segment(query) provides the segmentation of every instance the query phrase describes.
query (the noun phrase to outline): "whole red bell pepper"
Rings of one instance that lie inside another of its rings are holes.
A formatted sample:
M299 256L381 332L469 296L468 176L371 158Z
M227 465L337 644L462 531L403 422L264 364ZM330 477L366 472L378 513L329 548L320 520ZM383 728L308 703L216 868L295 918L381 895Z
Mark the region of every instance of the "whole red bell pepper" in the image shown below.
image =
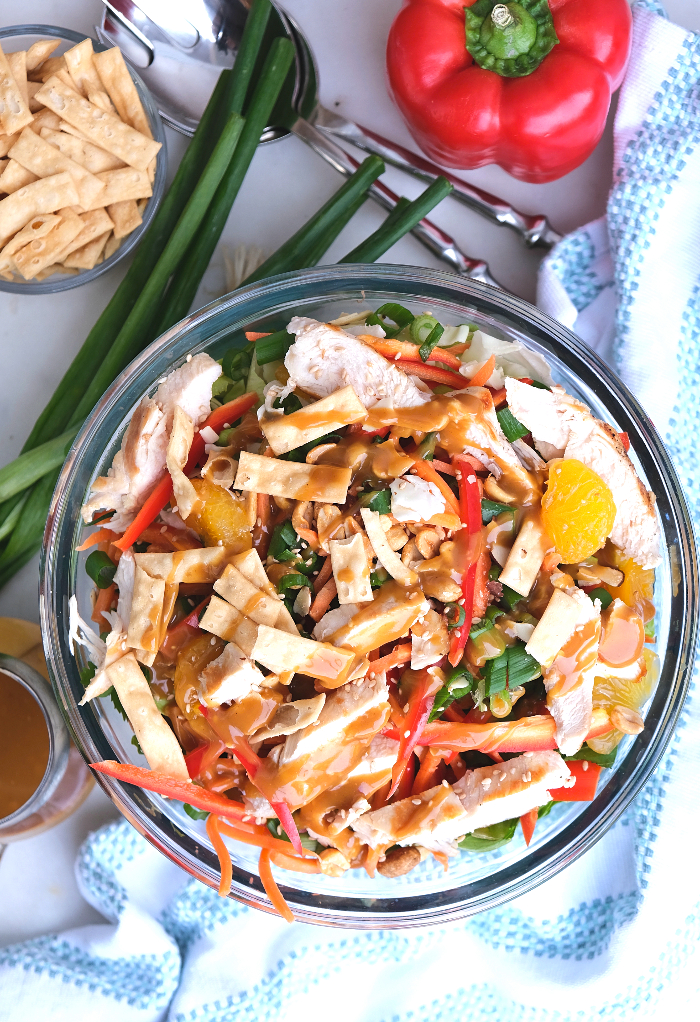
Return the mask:
M557 179L582 163L590 154L602 135L613 91L620 86L630 52L632 19L627 0L521 0L502 4L493 0L406 0L389 33L387 63L390 90L417 143L431 159L446 166L470 169L494 162L522 180L541 183Z

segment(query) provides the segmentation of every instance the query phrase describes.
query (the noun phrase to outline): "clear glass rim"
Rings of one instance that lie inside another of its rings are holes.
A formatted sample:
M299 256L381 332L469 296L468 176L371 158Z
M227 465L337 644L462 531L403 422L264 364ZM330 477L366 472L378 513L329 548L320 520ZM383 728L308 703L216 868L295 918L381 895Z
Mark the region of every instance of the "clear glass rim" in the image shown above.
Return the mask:
M157 161L151 196L148 201L141 224L125 238L117 251L97 266L59 279L49 278L45 281L6 281L0 278L0 291L11 293L32 295L57 293L75 288L94 280L111 269L133 251L153 219L163 197L167 172L167 146L163 123L151 93L143 81L127 62L127 67L142 100L153 132L154 139L162 144ZM96 51L100 52L107 51L107 47L91 36L58 26L38 24L29 24L0 28L0 40L26 35L48 36L78 43L89 37Z
M119 408L123 415L159 359L167 354L175 364L188 352L187 340L194 328L211 329L222 312L241 310L236 329L244 329L268 312L290 308L313 296L319 303L349 292L364 293L382 292L430 302L441 298L500 318L506 330L514 322L570 365L584 384L602 392L620 428L627 431L662 507L664 534L674 540L676 581L673 647L669 644L660 683L646 719L653 724L635 739L613 779L594 803L544 845L482 881L436 894L401 897L401 910L388 909L378 897L369 908L359 906L360 899L283 889L298 920L354 928L403 928L443 923L494 907L543 883L586 851L606 832L642 788L657 765L671 737L689 686L697 634L698 574L692 523L674 468L650 420L619 378L572 332L521 299L484 284L446 272L410 266L348 264L285 274L245 288L214 302L176 324L133 361L96 406L75 441L58 481L47 523L42 554L40 608L47 662L58 700L80 750L89 761L110 758L111 747L85 707L78 708L79 684L68 672L58 622L68 594L61 594L59 576L70 556L61 542L73 477L105 416ZM146 792L98 775L99 782L131 823L165 854L203 882L216 888L219 877L216 857L181 833ZM272 912L257 877L234 866L233 898L257 908ZM206 339L190 347L194 352L207 346ZM252 303L257 307L246 317L245 311Z

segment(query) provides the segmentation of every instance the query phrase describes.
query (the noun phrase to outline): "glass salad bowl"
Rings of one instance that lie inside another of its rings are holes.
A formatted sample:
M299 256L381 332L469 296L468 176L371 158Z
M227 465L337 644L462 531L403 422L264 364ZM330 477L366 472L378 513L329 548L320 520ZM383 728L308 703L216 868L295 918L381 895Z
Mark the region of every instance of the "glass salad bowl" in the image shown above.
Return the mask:
M83 616L89 619L91 582L82 566L86 554L76 552L84 528L79 513L93 478L107 471L136 404L189 355L204 351L219 359L231 346L245 345L244 330L277 331L295 314L326 320L396 301L416 313L430 311L444 324L472 323L501 338L520 340L547 358L556 381L592 408L594 414L630 436L633 460L644 482L656 495L662 528L662 563L656 572L657 650L661 666L659 684L645 711L645 729L640 735L623 739L613 768L602 771L596 799L590 803L558 803L539 822L529 848L518 827L513 840L487 852L464 852L450 860L449 870L429 859L401 878L370 877L356 868L337 878L273 870L284 896L298 920L358 928L398 928L441 923L494 907L541 884L592 846L614 822L649 778L671 737L689 683L697 626L698 582L692 527L676 474L650 420L615 374L576 336L526 302L503 291L446 272L394 265L329 266L284 275L244 288L200 310L171 329L134 360L97 405L74 443L56 488L44 538L40 601L46 657L56 693L77 745L89 762L112 759L146 765L132 742L132 731L105 697L80 708L82 652L71 653L67 601L75 593ZM219 886L218 860L201 821L191 819L180 804L101 775L97 778L118 808L147 839L194 877L213 887ZM231 898L272 912L257 873L257 849L229 841L234 866Z

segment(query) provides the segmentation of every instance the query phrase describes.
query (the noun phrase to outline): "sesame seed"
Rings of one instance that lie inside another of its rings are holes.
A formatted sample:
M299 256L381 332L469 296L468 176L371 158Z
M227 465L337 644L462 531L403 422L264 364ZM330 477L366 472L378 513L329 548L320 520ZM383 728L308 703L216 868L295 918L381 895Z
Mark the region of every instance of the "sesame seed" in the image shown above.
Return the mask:
M410 729L408 729L404 731L404 737L408 738L410 735Z
M446 779L442 781L442 786L446 787L444 788L449 788L449 784Z
M589 767L589 765L588 761L584 760L581 762L583 763L582 768L583 771L587 771Z
M422 800L420 799L413 799L412 802L413 805L419 806L422 804Z
M188 363L191 362L192 358L192 354L188 354L186 360Z

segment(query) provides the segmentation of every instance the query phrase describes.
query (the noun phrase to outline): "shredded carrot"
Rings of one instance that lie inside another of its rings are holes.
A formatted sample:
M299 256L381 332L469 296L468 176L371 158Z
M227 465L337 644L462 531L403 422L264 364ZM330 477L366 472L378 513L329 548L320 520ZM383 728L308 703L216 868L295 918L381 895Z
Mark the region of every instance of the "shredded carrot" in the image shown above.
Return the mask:
M468 453L464 453L459 455L458 461L466 463L475 472L482 472L487 473L488 469L476 458Z
M309 614L314 621L318 622L326 612L330 604L337 594L337 586L334 578L330 578L317 594L310 609Z
M294 922L294 917L281 892L272 874L270 861L271 857L270 849L262 849L259 861L259 874L264 889L273 907L286 921L290 923Z
M390 361L394 361L397 355L407 361L422 362L419 353L419 346L410 342L379 338L369 335L360 335L359 339ZM458 371L462 364L454 352L438 347L434 347L431 352L428 361L438 361Z
M493 391L493 399L494 407L497 408L506 401L507 397L506 388L500 388L500 389Z
M365 858L363 865L370 878L374 880L376 870L379 860L386 849L381 848L373 849L367 847Z
M438 748L429 747L423 758L420 768L416 776L411 789L411 795L416 796L439 783L440 779L438 776L443 759L443 751Z
M447 484L433 467L430 462L420 460L413 463L412 471L420 477L427 481L434 483L444 497L446 502L446 506L459 517L460 511L458 499Z
M324 561L313 583L315 595L317 595L332 575L332 564L330 556L327 556Z
M542 565L542 570L548 572L554 571L560 562L561 558L555 549L545 555Z
M75 549L79 552L87 549L94 544L103 542L112 543L119 538L120 533L116 533L106 528L101 528L89 536Z
M495 355L492 354L490 357L481 367L470 380L469 385L475 387L480 386L484 386L493 373L495 368Z
M218 892L220 897L227 897L230 891L232 880L232 862L227 848L221 837L219 829L219 818L213 814L209 814L206 823L206 830L219 859L221 876Z
M111 626L104 616L104 612L112 609L112 605L116 598L117 587L113 582L110 586L104 589L99 589L91 617L91 620L100 625L104 624L107 629L111 631Z
M317 532L314 530L309 528L301 527L295 527L298 535L302 540L306 541L312 550L317 550L319 546L319 538Z
M449 867L449 862L447 854L443 852L432 851L434 858L441 863L445 872L447 872Z
M284 853L277 851L271 851L271 861L279 867L291 871L310 874L317 874L322 872L319 859L305 858L301 858L295 855Z
M370 671L376 674L387 671L394 667L399 666L410 661L411 657L411 644L398 645L387 655L370 663Z
M452 465L449 464L438 459L433 459L431 463L436 470L437 471L451 476L455 476L456 472Z
M270 332L266 332L247 331L245 334L246 339L251 342L255 342L260 339L270 335Z
M448 720L455 723L467 723L467 717L457 706L452 705L444 709L443 716Z
M393 801L402 801L410 796L416 772L416 765L417 759L415 755L411 753L399 780L394 792Z
M155 487L140 509L133 522L128 527L121 538L115 545L123 551L136 542L144 529L152 523L171 497L173 490L172 477L167 472Z
M166 543L169 550L175 551L180 550L200 548L204 545L186 529L177 529L170 526L153 523L143 530L139 538L140 542L152 544L157 543Z

